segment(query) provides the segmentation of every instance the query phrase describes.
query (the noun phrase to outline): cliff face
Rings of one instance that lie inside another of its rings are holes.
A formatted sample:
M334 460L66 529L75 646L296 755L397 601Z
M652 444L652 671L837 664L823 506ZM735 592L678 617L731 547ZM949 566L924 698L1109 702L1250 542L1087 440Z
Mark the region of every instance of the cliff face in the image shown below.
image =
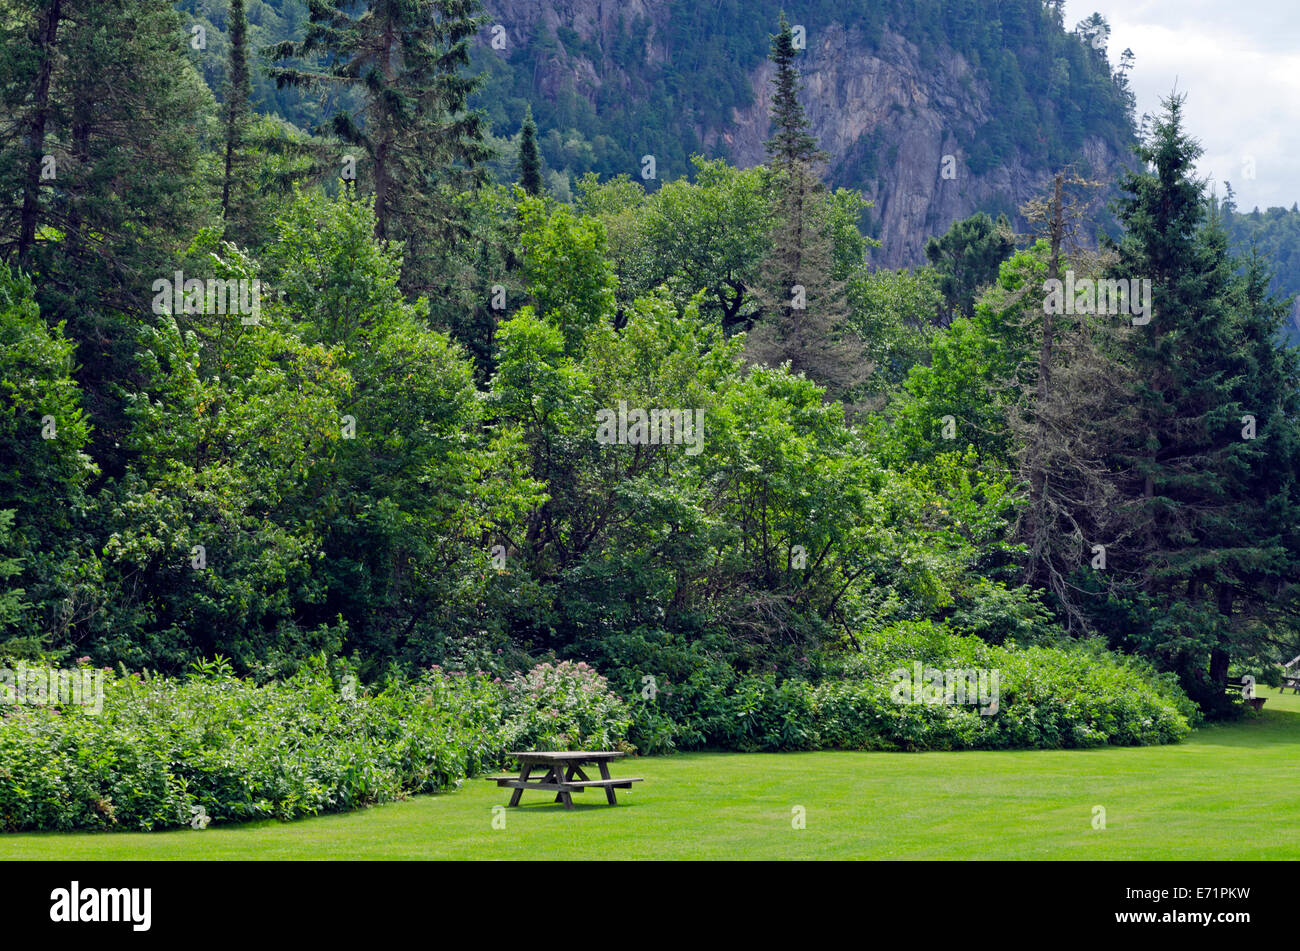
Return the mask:
M802 100L821 146L832 155L831 180L859 189L873 201L882 247L873 252L873 260L890 267L922 263L924 241L980 209L1001 208L1010 212L1043 191L1054 170L1029 164L1022 156L977 174L967 166L967 150L959 143L976 139L991 110L990 97L959 54L931 69L921 68L917 48L898 35L887 31L880 46L869 50L854 30L832 29L811 38L800 64L805 83ZM702 132L706 144L724 143L742 165L761 163L769 125L772 65L765 61L752 75L755 103L736 113L733 127ZM1106 180L1114 176L1122 160L1115 150L1096 138L1087 139L1077 162ZM871 143L876 147L876 173L870 177L855 175L845 166Z
M959 52L929 58L925 66L917 45L887 28L872 41L853 23L830 22L807 33L807 46L798 63L805 83L801 98L820 144L832 156L829 179L836 184L858 188L874 202L872 213L882 246L871 254L876 263L891 267L922 263L925 239L978 210L1011 212L1043 190L1054 170L1016 150L991 168L972 170L968 153L996 108L988 86ZM488 0L489 13L506 28L511 42L532 43L545 36L559 37L553 53L534 65L533 94L547 99L574 92L594 105L612 91L633 97L636 84L607 54L621 30L634 26L645 64L671 63L684 39L670 30L670 0ZM754 93L751 103L731 111L730 121L691 126L709 153L724 153L743 167L762 162L769 125L772 65L764 60L745 72ZM1127 157L1096 136L1085 138L1073 162L1096 179L1112 180Z

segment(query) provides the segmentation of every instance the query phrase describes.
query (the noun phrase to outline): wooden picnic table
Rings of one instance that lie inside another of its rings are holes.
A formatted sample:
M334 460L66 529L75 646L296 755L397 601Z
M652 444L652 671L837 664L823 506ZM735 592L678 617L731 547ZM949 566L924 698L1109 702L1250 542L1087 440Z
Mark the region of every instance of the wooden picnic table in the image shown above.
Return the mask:
M1286 689L1291 688L1295 694L1300 694L1300 668L1295 667L1300 660L1300 655L1297 656L1283 666L1283 674L1279 694L1284 694Z
M640 777L610 777L608 761L628 754L615 751L519 751L506 754L520 762L519 775L502 775L485 777L497 782L498 786L514 789L508 806L518 806L524 789L533 789L556 792L555 802L562 802L567 810L573 808L571 794L590 788L603 788L609 805L617 805L615 788L631 789L632 783L643 781ZM581 767L595 763L602 778L591 780ZM533 771L547 770L541 778L531 779Z

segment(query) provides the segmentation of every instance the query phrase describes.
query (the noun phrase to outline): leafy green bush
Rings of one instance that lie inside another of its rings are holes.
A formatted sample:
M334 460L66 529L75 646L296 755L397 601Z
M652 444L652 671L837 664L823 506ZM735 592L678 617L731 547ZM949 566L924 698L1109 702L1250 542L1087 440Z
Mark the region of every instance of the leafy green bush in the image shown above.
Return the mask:
M1078 747L1167 743L1184 738L1199 714L1171 675L1156 674L1148 665L1087 645L1025 648L991 645L979 638L954 635L943 626L922 622L899 625L862 638L857 652L823 660L807 677L777 678L775 674L739 675L722 661L702 661L697 669L674 683L657 683L654 697L630 692L634 717L631 739L644 753L699 748L773 751L809 749L932 750ZM997 710L982 716L977 704L899 703L893 695L896 669L911 671L916 662L924 667L998 672ZM644 676L636 670L622 676L631 687Z
M290 679L260 685L234 676L224 661L198 663L187 680L105 671L102 711L74 706L0 706L0 830L159 829L187 825L197 815L216 822L275 817L283 820L340 811L444 789L502 763L507 749L632 749L626 743L631 713L602 677L584 663L542 664L506 683L482 673L445 672L437 667L369 692L345 689L318 659Z
M318 663L289 680L260 687L232 676L224 665L210 665L187 680L106 675L103 708L99 715L77 707L5 707L0 718L0 830L157 829L190 824L197 806L214 822L271 817L286 819L344 810L443 789L503 760L502 688L482 675L450 677L436 670L351 700Z

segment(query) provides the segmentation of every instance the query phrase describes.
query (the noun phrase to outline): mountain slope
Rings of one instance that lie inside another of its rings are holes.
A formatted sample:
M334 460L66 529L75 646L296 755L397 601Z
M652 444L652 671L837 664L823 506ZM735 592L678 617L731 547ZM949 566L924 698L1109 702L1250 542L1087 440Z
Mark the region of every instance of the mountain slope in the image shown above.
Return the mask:
M746 166L761 162L768 130L769 42L782 6L807 39L799 64L805 80L804 101L816 135L832 157L828 174L833 183L860 188L876 203L864 225L884 242L873 258L888 267L921 263L924 240L977 210L1009 213L1041 191L1053 170L1070 163L1099 179L1113 180L1133 141L1131 100L1120 74L1112 75L1102 45L1065 30L1053 5L1036 0L484 0L489 20L473 57L486 82L474 105L487 113L495 136L515 136L530 104L536 116L543 159L561 190L583 173L642 175L644 156L654 156L656 182L688 174L690 154L703 151ZM305 0L251 0L248 7L254 48L298 35L307 18ZM181 0L188 19L209 26L208 50L197 57L204 76L220 96L225 66L225 0ZM260 74L253 89L256 106L308 128L327 119L329 106L290 90L277 90Z
M884 242L875 259L890 266L920 262L925 239L976 210L1009 212L1038 192L1056 166L1074 162L1083 172L1110 180L1127 155L1133 134L1128 95L1112 76L1103 51L1065 30L1040 0L848 0L786 5L791 21L805 27L807 46L799 64L805 80L803 99L815 132L832 157L830 176L835 183L861 188L877 203L869 226ZM745 166L760 162L768 129L768 40L782 4L776 0L626 0L489 0L487 6L506 48L484 45L479 56L489 80L480 100L500 134L514 132L527 102L537 114L546 162L571 173L639 174L643 155L654 155L660 180L684 174L691 151L722 155Z

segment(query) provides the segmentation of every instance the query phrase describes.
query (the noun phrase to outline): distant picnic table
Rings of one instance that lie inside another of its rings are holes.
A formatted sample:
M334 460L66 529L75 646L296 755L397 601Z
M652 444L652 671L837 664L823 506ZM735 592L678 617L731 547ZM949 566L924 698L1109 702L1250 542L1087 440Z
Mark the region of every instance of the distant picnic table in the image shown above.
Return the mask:
M1295 694L1300 694L1300 669L1296 666L1300 659L1300 655L1299 655L1283 666L1283 674L1279 694L1284 693L1286 689L1291 688Z
M485 777L497 782L498 786L514 789L508 806L518 806L524 789L555 791L555 802L562 802L567 810L573 808L572 793L581 792L588 788L603 788L609 805L616 805L615 788L630 789L632 783L643 781L640 777L610 777L608 761L627 755L616 751L519 751L506 754L520 762L519 775L502 775ZM590 764L597 765L601 778L597 780L590 779L581 767ZM533 772L547 771L538 778L532 779Z

